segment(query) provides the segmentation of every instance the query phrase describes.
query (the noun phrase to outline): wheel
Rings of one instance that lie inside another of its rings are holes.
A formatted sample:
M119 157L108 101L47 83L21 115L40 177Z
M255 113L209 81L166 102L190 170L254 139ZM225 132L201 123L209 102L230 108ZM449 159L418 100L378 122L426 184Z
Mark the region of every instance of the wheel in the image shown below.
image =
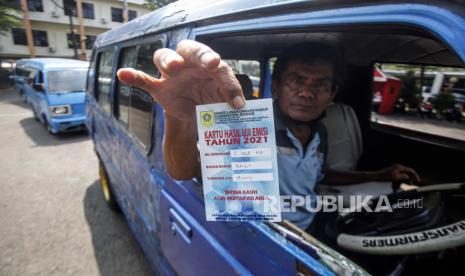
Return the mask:
M104 166L100 160L99 162L99 178L103 195L105 201L111 210L120 212L120 209L115 199L107 173Z
M43 123L45 128L47 129L48 133L52 135L56 135L58 133L56 132L55 132L48 122L46 117L44 115L43 118Z
M338 245L346 250L371 255L409 255L435 252L447 249L465 246L465 209L462 204L465 193L465 183L452 183L452 184L425 186L415 190L397 193L387 196L385 202L393 202L391 211L378 212L354 211L339 215L334 224L330 227L335 235ZM373 208L380 198L375 198L370 204Z
M27 97L25 92L21 90L20 93L21 98L24 103L27 103Z
M40 121L40 120L37 113L33 107L32 106L33 116L36 121Z

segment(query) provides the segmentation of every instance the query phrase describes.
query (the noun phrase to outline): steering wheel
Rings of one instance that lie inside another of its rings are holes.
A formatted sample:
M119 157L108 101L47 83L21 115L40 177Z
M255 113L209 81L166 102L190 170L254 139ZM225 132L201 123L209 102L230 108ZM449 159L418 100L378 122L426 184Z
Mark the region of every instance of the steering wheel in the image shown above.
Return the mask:
M414 190L396 193L371 199L366 208L358 209L354 208L344 213L339 214L336 220L326 226L326 231L329 236L335 239L340 247L349 251L373 255L405 255L432 252L465 245L465 183L451 183L420 187Z

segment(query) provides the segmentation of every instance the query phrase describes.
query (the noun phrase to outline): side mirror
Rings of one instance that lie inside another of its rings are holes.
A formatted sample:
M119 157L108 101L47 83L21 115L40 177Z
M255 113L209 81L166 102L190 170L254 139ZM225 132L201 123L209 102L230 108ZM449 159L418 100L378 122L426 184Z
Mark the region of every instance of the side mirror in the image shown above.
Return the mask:
M33 86L34 89L38 92L40 92L44 91L44 85L41 83L35 83Z

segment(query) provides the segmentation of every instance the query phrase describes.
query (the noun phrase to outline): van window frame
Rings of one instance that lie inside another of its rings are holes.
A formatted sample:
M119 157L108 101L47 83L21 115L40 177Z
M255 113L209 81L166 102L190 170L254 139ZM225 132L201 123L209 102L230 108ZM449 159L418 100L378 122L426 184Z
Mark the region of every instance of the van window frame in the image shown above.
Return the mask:
M112 102L112 110L111 117L116 121L115 125L135 144L136 144L140 151L147 156L149 155L155 143L154 138L154 123L156 119L154 117L157 113L156 101L153 101L153 106L150 118L150 136L149 143L145 149L140 140L130 129L128 119L128 124L126 127L116 116L118 111L117 108L117 103L119 103L118 94L119 90L117 90L119 86L119 82L116 76L116 71L121 67L124 50L132 47L136 47L138 52L138 48L140 45L155 44L159 44L160 48L167 47L168 38L166 34L152 35L140 37L121 42L116 47L116 61L114 69L115 74L112 88L113 90L113 95L111 96ZM157 79L160 75L159 71Z

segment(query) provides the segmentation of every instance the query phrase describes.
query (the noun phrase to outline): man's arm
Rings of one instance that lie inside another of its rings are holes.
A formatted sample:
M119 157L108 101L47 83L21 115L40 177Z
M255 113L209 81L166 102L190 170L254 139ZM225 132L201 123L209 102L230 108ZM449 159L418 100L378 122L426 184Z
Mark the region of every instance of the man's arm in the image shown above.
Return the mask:
M176 179L185 180L200 176L200 167L199 152L197 148L197 128L195 122L187 122L179 120L165 113L165 124L163 143L163 152L164 162L169 174Z
M381 170L375 171L342 171L328 170L325 177L324 182L325 184L342 185L359 183L375 181L383 181L395 183L402 181L415 181L418 183L420 182L420 178L417 172L413 169L402 165L397 164L390 167Z

